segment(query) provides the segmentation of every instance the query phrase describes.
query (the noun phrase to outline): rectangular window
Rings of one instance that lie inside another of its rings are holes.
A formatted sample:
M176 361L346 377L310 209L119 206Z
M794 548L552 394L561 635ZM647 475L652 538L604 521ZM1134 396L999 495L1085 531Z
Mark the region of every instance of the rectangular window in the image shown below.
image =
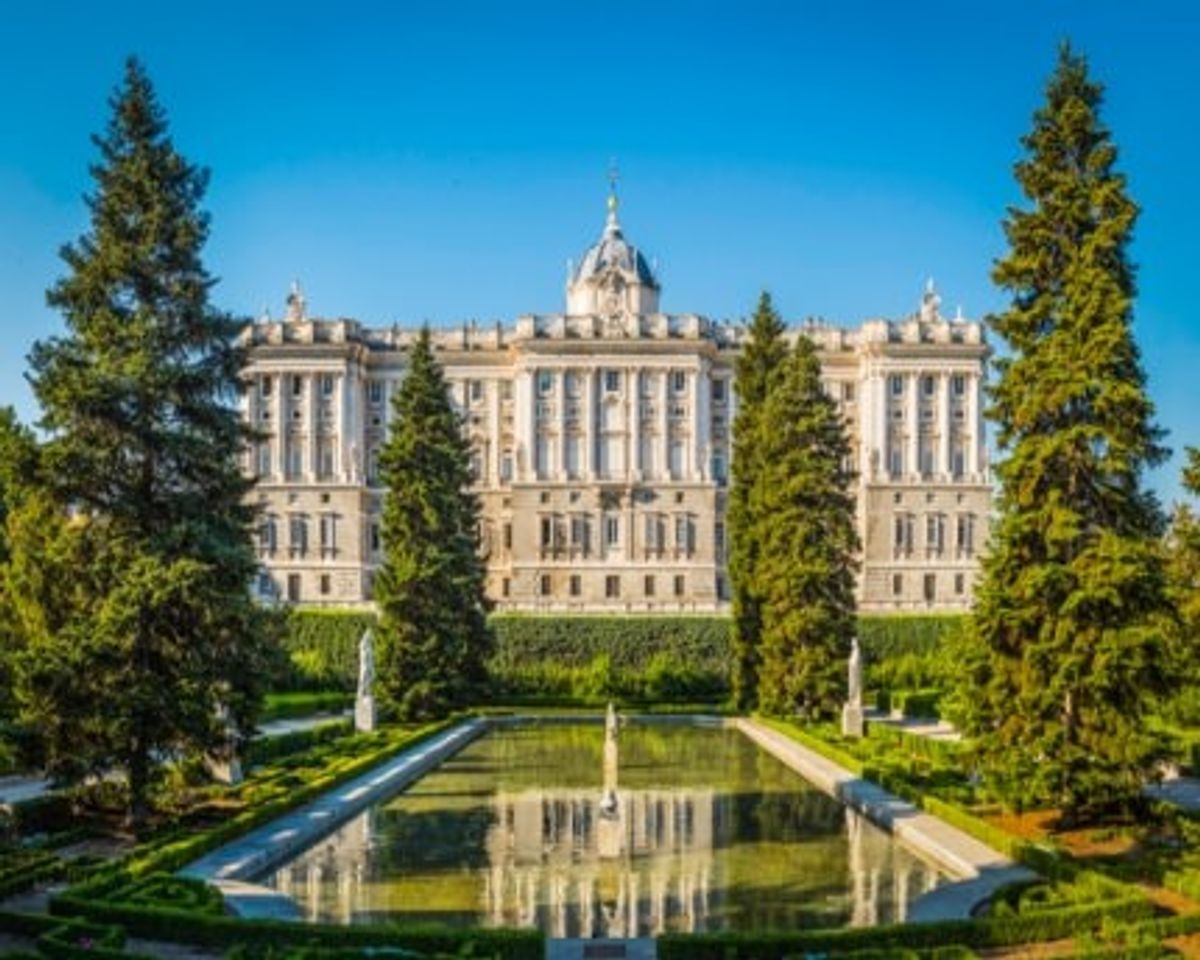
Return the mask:
M258 455L257 474L261 477L266 477L271 474L272 466L272 453L270 443L263 443L258 445Z
M291 392L294 397L300 397L303 393L303 378L299 375L292 375L291 380Z
M334 390L334 378L331 374L326 374L321 376L321 388L322 396L327 397L332 397Z
M381 547L380 523L376 522L371 522L369 530L370 551L374 552L378 552Z
M897 512L894 516L894 532L893 543L894 551L897 556L906 556L911 553L913 545L913 518L911 514Z
M575 479L580 476L581 464L582 439L580 434L567 434L564 440L564 467L568 478Z
M965 393L965 378L962 374L953 375L952 382L952 390L955 397L962 397Z
M544 477L548 475L551 470L551 451L549 436L545 434L539 433L536 439L536 445L535 449L536 459L536 467L539 477Z
M714 559L719 563L724 562L725 556L725 525L724 521L716 521L714 525Z
M925 398L932 398L935 394L935 386L936 382L934 377L930 375L926 375L922 377L922 392Z
M613 575L608 575L605 579L605 598L612 599L620 597L620 580L619 576Z
M483 400L483 381L479 380L471 380L469 383L469 397L472 402L477 402Z
M940 556L944 548L944 517L939 514L927 514L926 519L926 548L929 555Z
M679 479L682 477L684 468L684 442L680 439L672 439L669 448L669 470L671 479Z
M548 516L543 516L540 521L541 539L541 545L542 549L550 549L553 545L553 534L554 528L553 519Z
M725 455L722 450L716 450L713 454L712 464L713 480L719 485L724 485L727 481L727 475Z
M331 588L331 579L329 574L321 574L319 584L320 593L323 597L329 595Z
M334 475L335 455L333 439L322 439L320 442L320 464L319 479L326 480L332 479Z
M371 405L378 405L382 403L384 394L384 383L379 380L372 380L368 382L368 400Z
M694 552L695 540L695 525L692 516L676 516L675 521L675 544L676 550L690 554Z
M620 390L620 372L616 370L606 370L604 373L604 387L606 392L610 393L614 393Z
M899 444L894 444L889 451L889 471L892 476L903 476L904 460L903 447Z
M513 541L512 532L512 522L506 522L503 526L503 538L504 548L507 550L511 550Z
M307 526L306 519L300 515L292 515L289 519L289 548L292 556L304 556L307 550Z
M674 575L674 595L677 597L683 597L685 593L685 575Z
M513 455L511 451L505 450L502 455L501 461L500 476L502 482L506 483L511 482L513 475Z
M652 575L646 575L644 578L644 595L649 598L655 596L655 577Z
M542 397L549 396L553 388L553 372L546 370L539 370L537 374L537 396Z
M335 515L326 513L321 515L319 525L320 548L322 556L332 556L336 554L336 526Z
M920 471L923 477L928 477L932 475L934 470L934 446L932 438L922 437L919 442L920 446L919 452L920 460Z
M510 596L511 586L510 578L503 578L501 582L501 590L502 596L506 598Z
M961 573L956 573L954 579L954 590L956 595L962 595L965 591L965 576Z
M711 398L714 403L722 403L726 402L727 394L727 381L724 379L713 379L711 386Z
M890 394L894 397L901 397L904 392L904 378L899 375L892 375L888 377Z
M294 438L289 438L287 446L287 479L292 480L299 479L301 475L303 458L302 459L301 439L298 437Z
M371 448L368 452L367 474L369 483L373 485L377 484L380 478L379 457L379 452L377 448Z
M844 402L849 403L853 402L855 399L855 385L852 383L844 383L842 386L842 398Z
M957 518L957 530L956 543L957 549L961 555L968 556L972 555L974 551L974 536L975 518L973 514L960 514Z
M903 592L903 574L897 573L892 576L892 592L893 596L901 596Z
M540 578L540 596L550 596L552 587L551 576L548 574L542 574Z
M953 463L953 475L955 479L962 479L965 472L965 461L964 452L961 445L956 445L952 455Z
M728 600L728 595L727 582L724 576L718 575L716 578L716 590L718 601L724 601Z
M564 383L566 395L571 398L578 398L580 394L580 389L581 379L578 373L574 371L567 371L564 376Z
M931 604L936 598L936 574L925 574L923 580L923 595L926 602Z
M260 379L260 396L264 398L269 398L272 394L273 378L270 376L265 376Z
M287 596L289 602L296 603L301 600L301 579L299 574L289 574L287 580Z
M569 589L571 597L579 597L581 594L581 576L577 574L571 574L569 581Z
M512 400L512 382L508 380L501 380L499 383L499 391L500 399L504 401Z
M673 393L677 394L681 394L685 392L687 383L686 372L681 370L673 370L670 375L671 377L671 388Z
M617 546L620 541L620 521L618 516L609 516L605 518L605 541L608 546Z
M581 549L586 553L590 544L590 525L587 516L577 515L571 518L570 530L571 536L571 545L576 548Z

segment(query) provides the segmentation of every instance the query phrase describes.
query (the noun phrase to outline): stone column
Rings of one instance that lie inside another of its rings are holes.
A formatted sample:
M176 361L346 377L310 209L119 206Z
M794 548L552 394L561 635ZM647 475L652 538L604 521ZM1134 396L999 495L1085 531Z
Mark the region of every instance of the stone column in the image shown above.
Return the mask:
M310 482L315 481L319 474L320 444L320 426L321 384L322 374L318 372L310 372L307 376L307 381L309 393L309 402L308 445L309 451L307 476Z
M660 466L660 476L662 480L668 480L672 478L670 466L671 424L670 410L671 402L671 373L669 368L663 368L660 372L660 409L659 414L661 435L660 444L662 452L662 458Z
M626 465L627 477L630 482L637 482L640 478L640 388L637 368L629 367L626 371L625 395L628 400L628 460Z
M275 374L274 379L273 423L274 433L271 440L273 448L273 473L278 482L283 482L287 475L285 438L288 430L287 415L288 411L285 397L288 386L288 377L282 374Z
M339 482L348 482L350 477L348 432L346 428L347 397L346 396L350 380L347 363L336 377L334 395L334 423L336 431L332 438L334 457L334 479Z
M920 373L910 373L905 376L905 385L908 392L906 398L908 435L906 472L909 477L916 477L920 474L919 453L919 437L920 431L919 410Z
M534 371L530 369L521 369L515 378L514 391L514 453L516 460L515 478L522 481L528 481L536 477L534 458L536 452L535 435L536 423L535 419L536 399L534 387Z
M590 481L595 480L597 475L596 460L597 431L596 426L596 390L597 378L596 367L588 368L584 378L584 392L582 437L583 451L582 474Z
M979 392L981 388L980 378L975 372L967 375L965 386L966 394L966 421L969 434L967 450L966 472L972 480L977 480L980 469L980 456L983 441L982 430L982 419L980 413Z
M688 396L690 407L691 424L687 473L690 480L703 480L707 473L701 454L706 448L706 439L708 435L704 428L707 417L707 403L708 395L701 389L703 366L688 374Z
M940 423L939 455L940 471L944 479L949 480L953 473L951 442L952 424L950 384L950 372L942 372L939 376L938 407L938 415Z
M878 469L881 478L892 479L890 468L890 431L894 428L890 425L888 402L889 382L887 374L877 369L874 374L875 438L878 451Z
M503 455L504 444L502 440L501 415L501 405L499 381L493 378L486 381L485 397L488 404L488 415L490 419L489 433L493 440L493 447L486 468L486 473L489 487L499 486L500 478L500 466Z
M556 389L554 393L559 402L559 426L558 453L556 476L561 480L567 477L568 414L568 406L571 402L567 392L567 380L570 370L564 369L556 372L555 377Z

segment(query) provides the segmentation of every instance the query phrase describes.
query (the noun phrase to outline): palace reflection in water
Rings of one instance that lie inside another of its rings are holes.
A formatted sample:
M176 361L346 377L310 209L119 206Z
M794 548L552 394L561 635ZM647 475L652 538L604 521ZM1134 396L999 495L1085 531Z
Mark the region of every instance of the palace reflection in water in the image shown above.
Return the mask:
M631 726L621 731L619 746L597 726L537 726L495 732L473 744L401 795L366 812L274 874L267 882L295 898L310 919L352 923L401 919L508 926L539 926L552 936L643 936L678 930L743 929L821 924L865 925L903 919L910 902L937 884L938 873L883 832L814 788L734 730Z

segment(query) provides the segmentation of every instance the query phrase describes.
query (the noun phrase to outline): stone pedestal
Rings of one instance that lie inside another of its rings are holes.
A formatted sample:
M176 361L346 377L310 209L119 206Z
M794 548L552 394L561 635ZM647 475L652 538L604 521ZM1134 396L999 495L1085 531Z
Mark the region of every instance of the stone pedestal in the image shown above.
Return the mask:
M862 738L864 734L864 717L862 705L846 702L843 707L842 716L842 735L851 738Z
M373 732L376 728L376 709L373 696L368 695L356 698L354 718L356 732Z

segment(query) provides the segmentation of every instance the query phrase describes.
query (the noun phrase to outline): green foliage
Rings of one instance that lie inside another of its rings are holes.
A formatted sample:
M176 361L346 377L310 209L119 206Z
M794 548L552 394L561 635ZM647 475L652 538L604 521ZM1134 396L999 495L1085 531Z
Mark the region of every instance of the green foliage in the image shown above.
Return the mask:
M307 717L323 713L340 713L353 704L354 698L351 694L338 691L314 691L308 692L274 693L266 696L259 718L260 722Z
M1127 252L1137 211L1115 166L1116 150L1099 117L1102 88L1089 77L1085 61L1064 46L1015 172L1029 208L1013 208L1004 224L1010 251L996 266L993 280L1013 298L1007 311L991 318L991 326L1007 344L987 414L997 425L1001 490L965 659L965 723L992 787L1015 806L1047 802L1061 808L1068 824L1139 800L1141 788L1163 756L1163 746L1147 730L1146 718L1174 685L1168 634L1170 614L1159 540L1163 525L1157 501L1141 487L1142 472L1165 457L1131 328L1135 284Z
M373 612L295 608L288 611L283 629L282 646L288 662L275 676L272 688L276 690L329 690L356 691L359 641L368 628L378 628L378 621Z
M200 259L210 224L199 207L208 176L175 152L165 118L141 65L130 59L105 134L94 139L98 152L89 231L61 251L68 271L46 295L64 315L67 334L34 345L30 377L48 437L39 455L47 492L23 519L25 542L11 542L19 577L40 579L39 589L15 599L26 646L17 657L16 684L22 720L42 733L50 773L69 782L115 766L128 774L131 816L140 820L156 765L152 758L181 748L216 749L228 735L213 713L223 703L243 730L252 724L264 671L264 625L246 590L256 566L249 538L252 515L238 459L250 437L234 404L245 355L234 339L241 323L208 305L212 281ZM35 513L49 524L44 532L28 529Z
M249 767L274 761L350 735L354 732L353 720L348 719L343 720L333 720L308 729L294 731L276 736L256 738L246 745L241 754L241 759L244 767Z
M732 479L728 504L729 551L728 566L732 594L733 626L732 688L735 702L739 708L748 710L756 706L758 693L759 650L762 620L757 590L758 527L760 518L751 499L765 463L759 448L761 425L770 379L787 356L783 322L773 306L769 293L764 291L761 295L745 341L736 361L734 385L737 397L737 410L733 425Z
M754 589L760 617L758 702L768 713L831 716L844 697L845 661L855 629L855 558L859 547L849 467L851 452L841 413L821 384L819 360L813 342L803 335L771 378L759 425L757 448L762 461L749 501L755 524L747 529L756 546Z
M469 446L452 405L443 373L434 357L427 326L410 352L408 372L393 401L393 422L379 461L386 491L382 522L384 559L376 580L376 599L381 613L378 679L385 698L402 719L443 716L486 692L486 666L492 641L486 618L483 563L477 552L479 505L471 489Z

